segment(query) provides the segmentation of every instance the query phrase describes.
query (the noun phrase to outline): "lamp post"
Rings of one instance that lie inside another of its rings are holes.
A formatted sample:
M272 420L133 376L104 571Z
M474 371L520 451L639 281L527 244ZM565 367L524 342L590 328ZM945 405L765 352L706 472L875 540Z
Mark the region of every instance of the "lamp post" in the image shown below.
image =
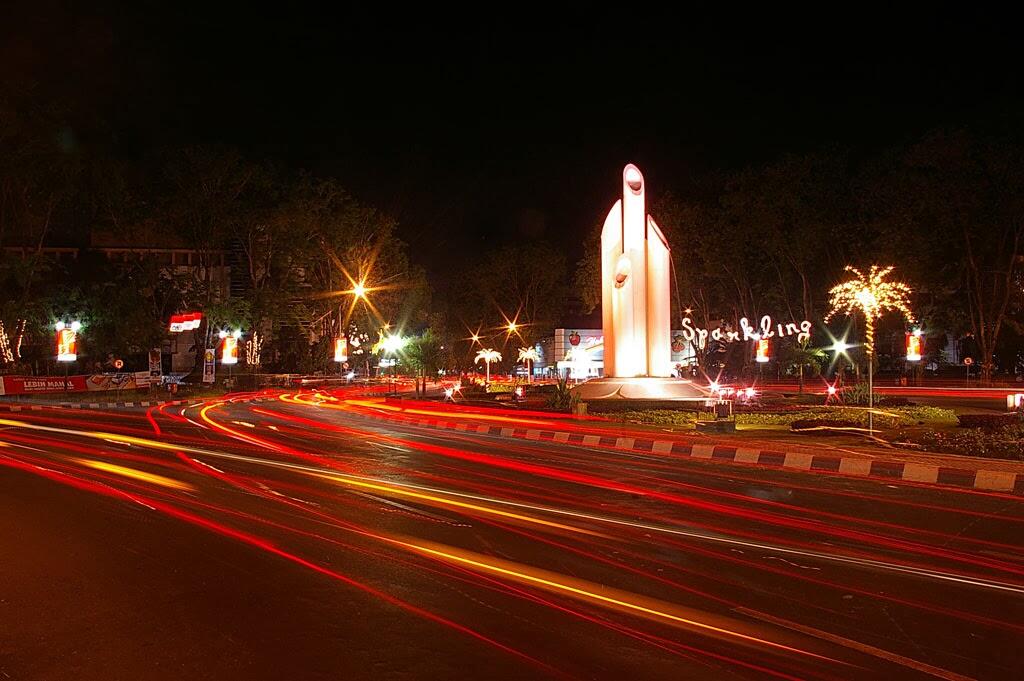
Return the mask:
M392 334L381 340L381 346L386 354L391 354L392 378L392 388L391 392L396 392L397 354L405 345L408 340L398 335Z

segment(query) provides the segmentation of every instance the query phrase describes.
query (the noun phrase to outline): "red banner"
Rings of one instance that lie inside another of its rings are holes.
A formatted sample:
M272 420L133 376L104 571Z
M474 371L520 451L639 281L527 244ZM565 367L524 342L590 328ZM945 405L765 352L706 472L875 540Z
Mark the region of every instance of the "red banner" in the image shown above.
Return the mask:
M101 374L67 376L66 380L61 376L0 376L0 395L7 395L62 392L80 392L122 390L130 390L149 386L149 377L147 372L140 372L145 376L139 376L133 373Z

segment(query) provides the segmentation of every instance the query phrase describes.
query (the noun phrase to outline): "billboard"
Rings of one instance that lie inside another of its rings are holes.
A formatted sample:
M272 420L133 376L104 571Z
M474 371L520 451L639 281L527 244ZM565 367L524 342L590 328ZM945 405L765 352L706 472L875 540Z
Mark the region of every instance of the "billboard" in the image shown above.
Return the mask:
M148 372L138 372L136 373L109 373L67 376L67 378L60 376L0 376L0 395L13 395L60 392L95 392L121 390L131 390L148 387L150 383Z

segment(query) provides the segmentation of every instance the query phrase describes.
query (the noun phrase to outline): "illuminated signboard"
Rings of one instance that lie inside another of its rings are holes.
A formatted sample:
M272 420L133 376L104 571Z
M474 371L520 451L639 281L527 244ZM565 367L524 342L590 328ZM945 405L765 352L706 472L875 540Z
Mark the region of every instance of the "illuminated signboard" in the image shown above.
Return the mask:
M756 341L756 361L759 363L766 363L770 361L770 339L766 338L761 338Z
M906 334L906 361L920 361L922 358L921 349L921 330L915 330L914 332Z
M343 337L335 338L334 351L334 362L346 362L348 359L348 344L347 339Z
M57 361L68 362L77 360L77 332L80 327L80 322L73 322L69 325L65 325L64 322L58 322L56 326L56 337Z

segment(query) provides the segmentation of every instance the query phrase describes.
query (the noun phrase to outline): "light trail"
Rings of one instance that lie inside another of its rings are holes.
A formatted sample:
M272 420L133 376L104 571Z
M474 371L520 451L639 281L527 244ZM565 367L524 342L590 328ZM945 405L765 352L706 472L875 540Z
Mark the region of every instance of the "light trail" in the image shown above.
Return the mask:
M69 460L78 464L106 472L174 489L192 492L197 491L193 485L160 475L146 472L140 470L99 461L68 457Z
M1020 594L1024 594L1024 586L981 577L961 575L944 571L905 565L880 560L813 551L702 532L642 523L545 506L535 505L406 483L385 480L287 462L268 460L250 456L154 441L143 438L91 431L79 431L25 423L8 419L0 419L0 424L101 439L107 439L174 452L181 451L268 466L283 468L381 486L406 488L428 493L454 496L603 523L715 542L841 563L865 568L896 572L927 578Z
M641 615L700 630L706 633L739 639L746 642L813 657L833 663L838 661L814 653L703 622L669 611L680 607L649 599L641 603L634 594L628 594L619 590L588 584L582 580L573 580L575 585L567 582L564 577L548 571L514 564L510 562L436 544L414 543L410 541L392 540L397 544L423 554L506 577L585 600L619 608Z
M475 587L599 627L673 655L722 671L716 661L783 678L831 677L851 672L812 666L816 659L829 666L872 659L857 675L878 675L879 665L901 665L909 659L894 652L910 645L899 632L913 607L964 634L980 627L1021 627L964 611L913 601L915 588L904 592L879 578L884 571L901 580L942 580L959 598L978 588L977 599L958 601L969 609L1024 593L1024 585L943 567L943 563L912 565L849 549L849 545L817 550L801 538L798 546L777 544L769 534L748 532L743 522L716 532L700 526L702 518L689 512L677 526L678 512L647 493L646 486L679 488L687 494L722 499L734 506L764 506L766 501L673 480L671 460L598 456L588 463L584 455L530 444L500 446L507 460L557 459L560 466L581 466L614 490L637 488L645 498L639 503L609 494L584 494L558 477L517 475L519 470L472 457L435 458L417 439L381 436L376 429L349 428L249 406L235 408L223 402L195 406L196 424L204 428L201 438L192 438L183 417L156 409L103 427L79 416L61 422L0 419L0 447L23 459L33 458L12 448L40 444L55 463L45 477L86 475L76 487L105 493L213 531L220 531L166 511L161 504L227 530L226 535L249 545L251 539L285 553L269 552L322 575L348 556L359 556L346 566L389 561L418 572L433 585L444 584L480 607L529 623L529 616L466 589ZM811 609L807 624L826 622L831 632L811 628L782 638L770 625L745 622L714 614L720 609L764 611L765 598L786 599L767 611L791 617L792 608ZM387 497L414 501L395 522L430 533L430 539L378 532L345 519L368 513L390 526ZM728 646L756 646L760 657L749 651L734 657L709 638L697 648L658 635L654 622L708 636ZM891 532L923 532L941 549L958 536L914 528L917 516L907 516L910 525L877 523ZM470 529L457 529L418 507L437 506L474 519ZM920 650L943 651L927 660L941 666L943 658L962 673L963 660L927 639L912 642ZM287 412L333 401L321 393L280 405ZM799 568L826 562L870 573L859 577L851 571L804 573ZM877 498L903 508L959 513L960 509ZM965 510L966 522L999 519L983 506ZM1011 560L1014 545L965 537L965 541L1005 549L1001 556ZM558 564L557 571L546 570L532 557L533 545ZM770 507L815 515L820 509L771 501ZM242 415L238 409L295 423L274 425ZM864 608L862 598L880 605L892 624ZM829 514L832 522L872 522L852 515ZM161 477L133 467L133 463L172 471ZM915 544L892 542L886 549L917 552ZM317 563L303 556L311 540L318 546ZM831 526L823 523L813 530L827 544ZM839 635L852 631L866 632L865 644ZM715 604L710 613L690 606L691 599ZM837 598L858 595L856 613ZM249 465L306 476L265 474ZM768 576L765 586L738 569ZM97 441L95 449L74 443L73 437ZM774 523L771 514L754 514L758 523ZM138 421L151 429L144 438L134 427ZM821 639L808 650L803 635ZM560 659L547 639L540 646ZM401 582L405 590L426 587L420 584ZM960 560L955 552L942 552L943 559ZM895 511L868 506L870 514ZM883 627L874 632L864 626L870 621ZM868 645L868 641L895 648L891 651ZM400 455L373 446L398 447ZM818 505L822 501L801 496L806 504ZM967 526L976 536L988 528ZM281 542L298 542L302 552ZM471 540L475 547L453 546ZM231 527L216 519L227 515ZM184 472L184 481L168 477Z

